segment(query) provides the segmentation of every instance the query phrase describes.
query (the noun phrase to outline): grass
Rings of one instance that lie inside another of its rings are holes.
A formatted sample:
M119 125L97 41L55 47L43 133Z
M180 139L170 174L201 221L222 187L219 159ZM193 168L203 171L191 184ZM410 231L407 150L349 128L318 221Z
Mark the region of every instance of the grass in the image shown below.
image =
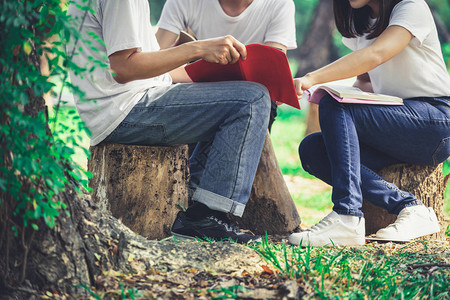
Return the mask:
M413 247L417 247L417 243L411 243L399 249L377 248L370 245L357 248L329 248L321 247L315 248L309 247L303 248L267 242L267 237L260 246L252 246L261 256L277 270L279 275L288 279L293 279L309 288L306 298L337 299L341 298L348 299L448 299L450 293L448 289L449 281L449 265L443 263L445 256L449 254L428 250L426 242L421 242L424 250L419 253L414 249L407 249Z

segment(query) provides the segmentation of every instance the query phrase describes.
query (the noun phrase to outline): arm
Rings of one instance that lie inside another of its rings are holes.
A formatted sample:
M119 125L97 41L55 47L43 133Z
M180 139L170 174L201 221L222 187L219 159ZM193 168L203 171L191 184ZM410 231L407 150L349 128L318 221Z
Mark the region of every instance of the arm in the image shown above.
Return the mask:
M185 65L183 65L169 72L170 76L172 77L172 81L175 83L188 83L192 82L192 81L187 73L185 69Z
M370 77L368 73L363 73L365 74L358 75L356 80L353 86L358 88L363 91L368 92L373 92L372 83L371 85Z
M285 54L287 50L287 47L286 46L276 42L267 42L263 44L266 44L264 45L270 46L274 48L278 49L284 52Z
M156 37L161 49L165 49L169 48L173 46L178 36L178 35L170 31L164 29L158 28L157 32L156 33Z
M224 37L187 43L173 48L152 52L137 52L137 49L129 49L113 53L109 56L110 66L114 73L114 79L119 83L125 83L133 80L144 79L154 77L173 70L195 59L203 59L210 62L224 64L233 63L237 62L239 58L246 59L247 52L245 46L231 36ZM180 70L177 70L173 73L177 80L183 81L186 79Z
M368 47L355 51L322 68L307 74L303 77L295 79L295 83L297 92L300 96L304 90L308 89L312 86L318 84L352 77L364 74L394 57L404 49L414 36L406 29L400 26L390 26Z

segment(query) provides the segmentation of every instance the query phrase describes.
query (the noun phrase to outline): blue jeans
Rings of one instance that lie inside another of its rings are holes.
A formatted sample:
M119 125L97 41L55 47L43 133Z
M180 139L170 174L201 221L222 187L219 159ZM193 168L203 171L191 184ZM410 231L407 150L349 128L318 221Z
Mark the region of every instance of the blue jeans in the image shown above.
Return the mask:
M375 172L391 164L404 163L419 165L436 165L446 160L450 154L450 98L427 98L404 100L404 106L389 106L350 104L339 103L329 96L325 96L319 103L319 120L322 132L309 135L300 144L299 153L303 168L311 174L333 186L332 197L334 211L340 214L362 216L361 207L363 198L393 214L397 214L405 207L422 203L412 194L401 190L393 184L386 181Z
M151 89L135 106L120 125L106 138L104 142L140 145L173 145L200 142L190 158L191 167L194 171L191 177L191 187L195 189L193 200L200 202L215 210L231 213L241 217L248 200L261 153L269 121L270 99L267 89L262 85L251 82L217 82L209 83L175 84L169 87L159 87Z

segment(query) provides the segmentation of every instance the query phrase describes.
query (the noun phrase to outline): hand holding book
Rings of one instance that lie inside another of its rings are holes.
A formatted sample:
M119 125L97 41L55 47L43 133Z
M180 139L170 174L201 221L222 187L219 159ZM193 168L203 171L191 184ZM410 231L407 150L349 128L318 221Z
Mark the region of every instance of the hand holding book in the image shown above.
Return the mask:
M300 107L292 76L285 53L277 49L267 46L259 44L246 45L247 53L247 60L239 59L238 63L222 65L201 60L186 66L185 69L192 81L197 82L211 82L220 81L243 80L257 82L266 86L273 101L279 101L299 109Z

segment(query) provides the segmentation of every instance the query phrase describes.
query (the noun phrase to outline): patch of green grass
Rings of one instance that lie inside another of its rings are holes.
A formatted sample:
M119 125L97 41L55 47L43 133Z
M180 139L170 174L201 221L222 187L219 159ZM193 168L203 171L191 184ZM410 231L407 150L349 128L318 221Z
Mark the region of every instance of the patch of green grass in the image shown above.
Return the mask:
M444 195L444 211L447 216L450 216L450 179L447 183L446 189ZM443 164L443 175L445 176L449 174L450 174L450 159L447 159Z
M331 190L312 194L296 194L292 195L295 204L299 206L311 209L316 209L320 211L329 210L330 210L332 205L331 200Z
M308 286L313 290L312 294L307 295L308 298L345 299L418 299L426 298L431 299L445 299L449 297L449 276L448 265L442 264L442 258L445 254L438 251L428 251L426 243L422 243L426 249L420 253L406 249L418 244L412 242L399 250L389 251L369 246L358 248L342 248L308 247L304 248L282 244L275 244L268 242L266 238L259 246L251 246L269 263L278 270L279 275L289 279L293 279Z
M236 285L232 285L234 286L226 287L221 287L214 289L207 290L207 292L212 293L212 298L210 299L238 299L240 298L240 294L246 292L247 290L244 286Z

